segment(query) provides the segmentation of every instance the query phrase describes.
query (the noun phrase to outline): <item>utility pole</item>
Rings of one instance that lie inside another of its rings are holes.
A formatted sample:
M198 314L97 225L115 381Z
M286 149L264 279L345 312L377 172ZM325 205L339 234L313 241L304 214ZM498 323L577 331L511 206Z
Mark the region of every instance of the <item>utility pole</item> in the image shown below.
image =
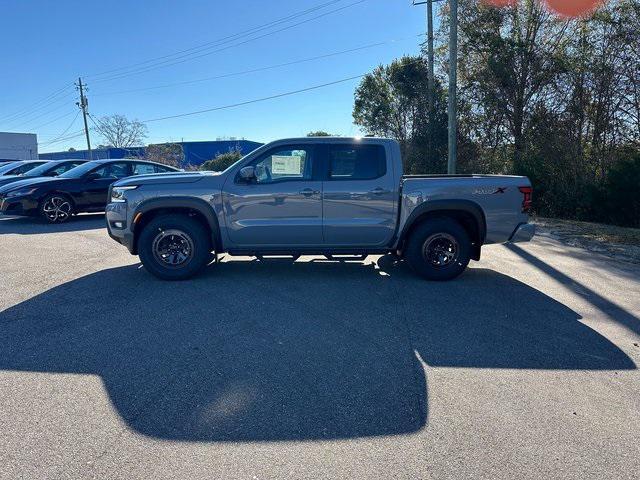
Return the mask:
M434 79L434 44L433 21L433 3L442 0L434 0L418 1L414 0L413 5L419 5L426 4L427 32L427 52L428 74L428 106L429 124L433 125L434 101L434 94L435 90Z
M428 63L428 105L431 124L433 120L434 98L435 85L434 84L434 45L433 22L433 0L427 0L426 4L427 12L427 31Z
M80 94L80 101L76 103L82 110L83 116L85 133L87 145L89 161L93 160L92 159L92 153L90 141L88 125L87 120L87 112L88 102L84 93L82 81L80 77L78 79L78 87Z
M449 87L448 110L448 174L456 174L457 152L457 22L458 18L457 11L457 0L449 0L451 13L450 22L449 51ZM434 59L433 7L433 3L443 0L427 0L418 2L414 0L413 5L426 4L427 30L428 87L428 114L430 128L429 137L430 146L432 141L435 107Z
M457 48L458 6L458 0L450 0L450 23L449 46L449 74L448 109L448 174L456 174L457 152Z

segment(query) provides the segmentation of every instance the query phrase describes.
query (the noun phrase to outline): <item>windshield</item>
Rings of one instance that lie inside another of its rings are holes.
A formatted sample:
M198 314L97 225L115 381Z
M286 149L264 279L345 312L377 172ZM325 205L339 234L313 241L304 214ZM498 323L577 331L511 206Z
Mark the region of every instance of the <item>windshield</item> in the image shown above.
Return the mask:
M94 168L100 165L102 162L92 161L83 164L71 169L64 173L58 176L64 178L79 178L83 176Z
M13 162L15 163L10 163L1 167L0 168L0 175L5 173L22 164L22 162Z

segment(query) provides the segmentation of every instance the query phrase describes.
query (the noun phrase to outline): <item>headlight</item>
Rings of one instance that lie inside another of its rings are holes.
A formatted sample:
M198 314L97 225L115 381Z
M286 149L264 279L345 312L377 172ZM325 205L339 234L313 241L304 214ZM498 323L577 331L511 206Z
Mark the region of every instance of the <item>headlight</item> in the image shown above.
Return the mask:
M113 187L111 193L111 203L121 203L127 201L124 197L124 193L129 190L132 190L138 188L138 186L121 186L117 187Z
M25 196L29 195L33 193L37 190L37 187L28 187L26 188L19 188L21 189L14 190L7 192L5 196L7 197Z

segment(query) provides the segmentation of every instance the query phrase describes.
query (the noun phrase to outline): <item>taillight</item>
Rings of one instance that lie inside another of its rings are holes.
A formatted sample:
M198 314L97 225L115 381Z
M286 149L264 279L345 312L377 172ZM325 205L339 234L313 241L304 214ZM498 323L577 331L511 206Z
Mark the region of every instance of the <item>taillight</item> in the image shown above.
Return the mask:
M532 200L533 188L530 186L520 186L519 191L523 194L522 211L524 213L529 213L531 209L532 205Z

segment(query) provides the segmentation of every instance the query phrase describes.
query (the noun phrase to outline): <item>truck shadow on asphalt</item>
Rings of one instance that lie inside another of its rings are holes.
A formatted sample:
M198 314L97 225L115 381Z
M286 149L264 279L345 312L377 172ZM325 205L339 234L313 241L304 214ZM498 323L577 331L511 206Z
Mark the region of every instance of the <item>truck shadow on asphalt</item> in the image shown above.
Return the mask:
M0 235L5 234L13 234L26 235L71 232L87 230L92 230L102 228L106 229L106 221L103 213L97 214L84 214L71 217L67 222L52 224L41 218L35 217L13 217L0 215Z
M413 433L425 426L428 415L427 380L423 363L431 367L568 370L621 370L637 368L629 357L606 338L578 321L578 314L544 294L503 274L480 268L471 269L455 282L430 284L414 277L404 266L382 256L379 265L347 262L231 261L211 266L205 274L189 282L170 283L156 280L137 265L104 270L63 284L2 312L0 323L0 368L5 370L99 374L117 411L132 430L151 437L187 441L273 441L335 439Z

